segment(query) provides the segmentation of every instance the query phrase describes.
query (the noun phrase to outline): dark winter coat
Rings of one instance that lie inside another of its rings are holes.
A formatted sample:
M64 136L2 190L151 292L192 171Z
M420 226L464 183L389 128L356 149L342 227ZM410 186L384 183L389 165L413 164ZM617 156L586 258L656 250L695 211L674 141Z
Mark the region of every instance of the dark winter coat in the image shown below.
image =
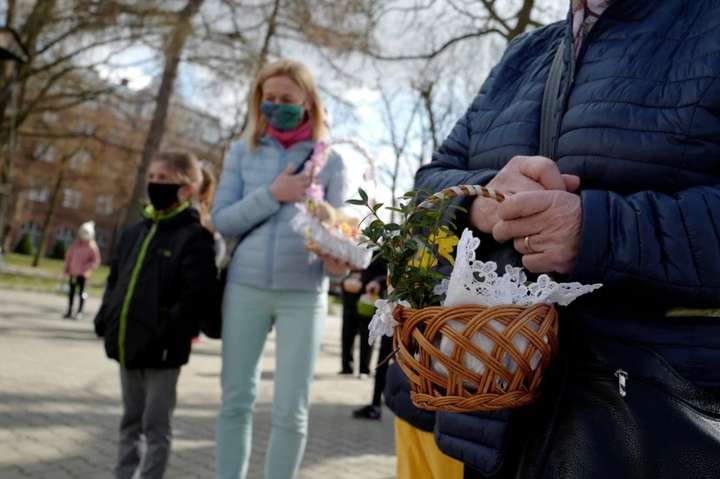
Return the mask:
M146 210L146 219L125 231L118 242L101 307L95 319L96 334L104 337L107 357L118 360L125 368L163 368L178 367L188 362L192 338L198 334L200 322L209 315L217 313L218 292L217 273L214 260L214 243L212 234L201 225L198 212L184 205L168 215L153 213L152 209Z
M616 346L595 348L595 343L631 344L634 352L642 350L681 384L680 391L720 390L720 320L716 308L720 307L720 2L712 0L617 0L607 9L583 43L577 62L571 55L571 34L568 22L557 23L514 39L471 105L429 164L416 174L416 188L437 191L457 184L486 184L513 156L538 154L540 112L544 86L555 51L565 38L565 70L557 113L556 160L561 172L578 175L582 182L582 229L576 268L565 280L604 284L603 288L561 312L561 345L572 366L592 360L600 371L622 368L630 371L630 385L634 384L632 354L618 355ZM646 463L645 449L654 439L642 444L595 444L592 437L575 437L576 429L595 420L607 425L622 419L622 411L609 411L570 387L568 401L559 412L552 450L558 470L538 469L537 477L592 477L611 465L611 448L638 448L637 457L619 459L620 467L636 467L636 477L670 477L674 467L690 472L690 466L677 459L676 452ZM438 443L449 453L481 468L498 458L497 449L504 440L496 417L467 415L437 420ZM481 249L482 258L521 264L510 246L501 246L485 235ZM717 403L699 412L709 418L716 413ZM480 430L487 434L469 437L467 432ZM606 377L612 394L614 377ZM717 455L700 455L716 462ZM591 410L593 418L581 416Z

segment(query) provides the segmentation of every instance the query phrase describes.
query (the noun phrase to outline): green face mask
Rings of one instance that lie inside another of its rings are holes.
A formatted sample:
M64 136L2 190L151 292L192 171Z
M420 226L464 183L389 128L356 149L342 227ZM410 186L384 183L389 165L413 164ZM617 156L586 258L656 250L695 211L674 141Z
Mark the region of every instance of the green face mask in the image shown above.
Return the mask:
M279 131L287 131L295 129L301 124L304 117L304 110L302 105L282 103L277 104L267 101L261 102L261 111L265 116L272 127Z

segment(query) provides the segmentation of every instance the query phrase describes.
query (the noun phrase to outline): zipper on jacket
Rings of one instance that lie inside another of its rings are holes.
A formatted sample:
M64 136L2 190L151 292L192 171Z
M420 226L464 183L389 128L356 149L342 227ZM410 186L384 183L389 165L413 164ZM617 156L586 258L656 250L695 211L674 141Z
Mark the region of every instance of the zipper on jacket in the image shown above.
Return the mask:
M158 224L157 220L153 222L152 226L144 240L132 271L130 280L126 294L123 303L120 315L118 342L119 350L119 360L121 367L125 368L125 341L127 329L127 317L130 305L140 271L150 243L157 232Z
M132 271L126 294L123 301L120 315L118 341L118 348L119 362L121 367L125 368L125 340L127 332L127 317L139 274L141 269L150 244L156 233L160 222L166 220L173 218L181 213L190 207L189 203L185 202L173 210L167 213L157 213L150 205L142 212L145 216L153 220L153 224L143 242Z
M624 398L627 394L626 388L627 384L628 374L627 372L621 369L617 369L613 375L618 379L618 391L620 396Z
M269 220L270 224L270 237L268 243L266 260L267 270L266 268L267 274L265 283L265 287L269 289L272 288L274 273L274 259L275 245L277 232L278 216L282 210L283 205L281 204L280 208L276 214ZM279 170L282 171L286 166L286 150L281 148L280 153Z

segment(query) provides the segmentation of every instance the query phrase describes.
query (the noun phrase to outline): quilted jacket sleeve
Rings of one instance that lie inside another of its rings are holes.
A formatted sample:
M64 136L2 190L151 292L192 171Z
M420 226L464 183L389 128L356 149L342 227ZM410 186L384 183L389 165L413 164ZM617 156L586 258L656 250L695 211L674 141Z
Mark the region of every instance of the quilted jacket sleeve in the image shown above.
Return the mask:
M213 223L217 231L226 236L240 236L276 212L280 208L280 204L271 194L268 188L260 188L245 195L244 184L241 169L241 163L247 151L244 141L233 143L226 156L222 174L212 211Z
M122 232L114 248L110 261L109 273L103 295L102 303L94 320L94 326L95 332L98 337L103 337L107 326L107 321L105 314L114 292L118 279L120 264L125 258L133 240L132 233L137 228L134 226Z
M705 307L720 305L720 187L692 187L670 195L647 191L624 196L608 191L587 190L582 193L583 210L581 243L574 274L575 279L585 282L601 282L608 286L630 285L639 294L647 294L676 306Z
M204 228L198 228L183 248L181 274L179 280L179 287L181 292L178 296L178 302L172 306L172 317L179 319L184 330L195 336L203 323L212 322L218 322L220 314L220 286L217 279L217 270L215 264L215 255L214 240L212 234Z

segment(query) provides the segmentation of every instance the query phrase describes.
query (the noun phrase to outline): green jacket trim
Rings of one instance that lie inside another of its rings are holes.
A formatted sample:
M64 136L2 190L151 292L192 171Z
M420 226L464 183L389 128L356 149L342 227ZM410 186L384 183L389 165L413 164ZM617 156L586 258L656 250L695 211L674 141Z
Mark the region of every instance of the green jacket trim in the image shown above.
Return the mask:
M118 342L119 352L119 360L121 367L125 368L125 342L127 331L127 317L139 274L145 259L149 246L157 231L159 222L173 218L190 207L189 203L185 202L169 212L159 212L155 211L152 205L148 205L143 211L143 215L154 222L143 242L132 271L126 294L124 298L120 315Z

